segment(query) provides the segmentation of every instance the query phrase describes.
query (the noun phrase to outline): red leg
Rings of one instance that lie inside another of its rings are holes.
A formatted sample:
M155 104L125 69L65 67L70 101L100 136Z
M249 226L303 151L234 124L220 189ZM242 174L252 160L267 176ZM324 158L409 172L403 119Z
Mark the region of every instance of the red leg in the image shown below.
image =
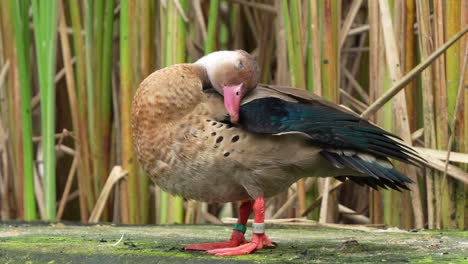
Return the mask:
M252 238L251 242L246 243L237 247L226 248L222 248L210 250L209 249L208 253L220 256L232 256L249 254L253 252L257 249L263 248L264 243L268 246L274 246L264 232L264 225L265 203L263 197L259 197L255 199L254 210L254 222Z
M247 242L245 239L244 234L245 231L243 232L239 230L233 230L231 238L227 241L212 243L195 244L187 246L183 249L188 250L203 250L203 251L216 249L223 248L236 247ZM253 203L249 200L250 201L243 201L240 206L239 211L239 217L237 223L243 226L245 226L247 222L249 216L252 210Z

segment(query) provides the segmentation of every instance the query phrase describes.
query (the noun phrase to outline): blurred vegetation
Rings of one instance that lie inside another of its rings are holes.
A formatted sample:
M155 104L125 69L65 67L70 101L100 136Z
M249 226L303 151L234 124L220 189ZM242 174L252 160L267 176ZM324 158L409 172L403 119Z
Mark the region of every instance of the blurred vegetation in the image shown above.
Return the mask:
M130 111L133 94L141 81L153 71L175 63L191 62L212 51L227 49L244 49L255 56L261 68L261 82L306 89L347 107L399 135L408 144L415 146L432 166L424 169L398 164L399 168L416 181L411 192L377 191L348 182L343 183L330 179L308 179L299 181L286 192L268 200L267 218L286 218L305 217L323 222L398 226L402 228L468 228L468 74L466 68L467 46L468 2L461 0L378 0L269 1L265 0L138 0L69 1L9 0L0 2L0 219L106 221L121 223L218 223L222 217L236 216L236 203L224 205L188 201L163 192L149 181L135 160L130 135Z

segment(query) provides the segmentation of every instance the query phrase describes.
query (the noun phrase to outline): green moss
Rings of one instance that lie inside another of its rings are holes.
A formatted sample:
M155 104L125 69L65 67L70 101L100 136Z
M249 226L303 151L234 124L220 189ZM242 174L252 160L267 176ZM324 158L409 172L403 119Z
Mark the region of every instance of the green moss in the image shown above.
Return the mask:
M188 252L183 250L182 246L194 243L219 241L227 239L230 233L231 226L186 226L182 225L162 226L121 226L99 225L95 226L35 225L22 225L16 226L0 225L0 260L10 263L83 263L90 262L103 264L108 263L211 263L374 263L382 262L399 263L437 263L444 262L463 263L468 255L466 233L453 231L426 231L417 233L403 232L382 232L375 230L365 231L324 228L316 226L310 227L270 226L268 232L271 239L279 244L277 248L260 250L251 255L235 257L223 258L208 255L202 252ZM121 237L124 233L124 237L121 242L114 246ZM247 238L251 233L247 232Z

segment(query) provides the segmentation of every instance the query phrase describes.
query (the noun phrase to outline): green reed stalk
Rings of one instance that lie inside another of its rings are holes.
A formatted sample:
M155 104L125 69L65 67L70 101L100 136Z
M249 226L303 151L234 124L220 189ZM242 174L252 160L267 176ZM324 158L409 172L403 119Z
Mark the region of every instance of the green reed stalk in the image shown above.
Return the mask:
M94 124L95 115L94 111L95 107L94 84L94 72L95 68L94 57L94 52L95 48L94 44L94 33L93 31L94 27L93 23L94 13L94 0L86 0L85 19L85 39L86 61L86 80L88 107L87 111L88 115L88 134L90 146L93 146L95 137L93 136L94 132ZM96 2L102 2L101 0Z
M175 39L173 43L176 43L174 52L174 56L175 60L174 63L182 63L186 61L185 47L186 33L186 24L182 17L177 10L174 10L174 14L176 22L176 31L174 35ZM184 200L181 196L176 196L173 200L173 210L172 219L170 219L170 223L184 223ZM183 10L187 10L188 2L187 0L180 0L180 4Z
M165 67L172 65L174 62L174 43L176 31L175 14L176 10L173 2L168 2L165 10L165 14L164 18L165 24L164 32L162 36L162 40L164 40L164 46L165 48L161 51L164 57L163 62ZM161 191L160 194L159 223L162 224L170 223L172 219L172 209L170 205L173 199L167 192Z
M77 118L74 125L76 130L79 131L80 145L79 149L80 151L79 175L82 183L81 187L84 188L83 192L87 194L84 198L86 201L87 210L91 211L94 206L95 198L95 194L99 194L98 190L92 190L90 186L92 186L91 156L88 132L88 127L89 123L87 121L89 108L88 107L88 95L86 85L88 84L86 81L86 60L83 42L82 32L80 7L78 1L69 1L73 34L73 38L76 61L76 67L75 74L76 78L77 99L78 107Z
M302 1L291 1L291 21L292 27L293 43L294 61L296 72L295 71L296 77L297 84L293 86L306 89L305 72L304 65L304 59L302 51L303 47L302 34L302 29L300 11L302 7Z
M55 130L55 89L54 89L56 45L55 37L56 35L57 13L57 0L43 1L33 0L33 18L36 47L37 60L38 66L41 102L42 124L43 147L44 155L45 191L45 200L46 220L53 221L56 217L56 186L55 163L55 140L54 136Z
M308 19L308 43L307 66L307 90L312 91L320 95L322 90L321 85L321 73L320 60L321 56L320 49L321 38L321 34L319 34L319 27L318 23L319 19L318 8L318 4L316 0L309 1L309 9L310 11Z
M101 120L102 128L103 153L102 158L103 173L94 179L94 183L95 193L100 193L100 191L109 174L109 157L110 149L109 145L111 140L110 135L111 116L112 107L111 103L112 101L111 84L112 78L112 57L113 29L114 7L114 0L108 0L105 2L104 13L104 24L102 57L101 88L102 93L100 102L102 118ZM129 89L132 89L131 84Z
M136 223L136 206L138 206L136 202L136 193L132 193L136 190L136 179L134 159L131 134L131 106L133 90L132 58L131 53L132 51L130 29L130 23L131 15L136 15L131 11L130 0L121 1L120 28L120 45L121 73L121 118L122 140L122 160L123 168L128 171L128 188L122 188L125 193L122 194L128 198L127 204L128 206L128 217L129 223Z
M94 78L93 89L90 94L93 99L94 103L91 107L94 115L94 121L91 125L93 131L90 137L93 137L91 148L92 156L93 179L99 179L104 173L104 164L103 159L104 155L103 122L102 103L103 89L102 85L103 73L103 53L104 31L104 4L109 0L103 1L94 1L94 17L95 15L94 24L94 50L87 50L87 52L93 52L94 57L90 58L93 60L93 64L89 64L88 67L93 67L93 72ZM126 207L122 207L123 211ZM88 80L89 83L92 80Z
M154 19L156 11L154 1L146 0L141 2L140 11L142 15L142 29L141 36L142 40L141 47L141 58L142 62L141 66L143 79L144 78L153 72L156 68L156 48L154 44L155 36L155 26ZM141 212L141 222L145 224L149 223L150 213L150 195L149 190L150 180L140 167L137 174L139 181L139 197Z
M290 77L290 84L295 87L297 82L296 77L296 71L297 73L296 65L294 62L295 55L294 50L293 35L291 27L291 21L289 13L289 5L287 0L284 0L281 2L282 6L284 22L284 26L286 31L287 46L288 56L289 69Z
M211 0L210 3L207 31L207 38L205 44L205 54L211 53L211 52L215 51L216 47L216 26L218 22L218 18L219 0Z
M12 1L15 33L16 35L16 44L21 97L21 119L22 131L23 153L24 179L24 189L23 193L24 197L24 219L27 221L36 220L37 216L36 211L34 186L33 163L32 121L31 110L31 87L30 80L31 72L29 67L30 63L29 52L30 41L29 36L29 18L28 13L29 1L25 0Z
M75 72L78 95L78 103L79 111L84 113L86 116L88 111L87 106L86 83L85 70L85 57L82 33L81 20L81 13L78 1L69 1L69 6L71 17L73 36L74 47L76 62Z

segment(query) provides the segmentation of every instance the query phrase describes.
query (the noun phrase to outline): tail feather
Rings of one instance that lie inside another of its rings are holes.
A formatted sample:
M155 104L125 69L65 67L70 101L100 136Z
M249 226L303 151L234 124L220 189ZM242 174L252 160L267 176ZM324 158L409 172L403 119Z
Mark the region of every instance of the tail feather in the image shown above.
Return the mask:
M343 176L361 185L367 185L375 189L379 186L386 189L388 187L399 191L402 189L408 189L406 183L414 183L411 179L396 170L387 159L376 158L372 161L362 159L358 154L352 155L346 155L330 151L324 150L319 153L338 168L343 168L345 167L350 168L369 176ZM337 177L338 179L343 180L343 177Z

